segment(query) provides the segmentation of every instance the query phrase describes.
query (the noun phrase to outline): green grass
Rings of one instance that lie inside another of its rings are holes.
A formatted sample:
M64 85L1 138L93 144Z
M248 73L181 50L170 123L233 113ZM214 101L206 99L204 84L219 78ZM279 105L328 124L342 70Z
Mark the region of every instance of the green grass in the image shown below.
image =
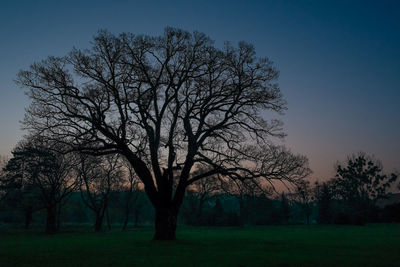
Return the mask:
M29 231L10 229L0 229L0 266L160 266L300 266L400 266L400 225L393 224L389 225L347 226L271 226L241 228L191 228L183 227L179 228L177 233L178 241L151 242L152 234L152 229L139 229L126 232L114 231L98 234L92 233L87 229L68 229L57 235L47 236L37 231Z

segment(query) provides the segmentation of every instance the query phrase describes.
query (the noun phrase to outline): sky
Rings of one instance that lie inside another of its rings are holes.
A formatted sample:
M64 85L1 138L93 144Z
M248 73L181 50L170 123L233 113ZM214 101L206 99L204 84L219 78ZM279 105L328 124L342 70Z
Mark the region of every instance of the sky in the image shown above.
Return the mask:
M400 170L400 1L216 1L104 1L15 1L1 0L0 8L0 155L8 155L24 133L21 129L20 121L29 102L22 89L15 85L14 80L19 70L28 68L30 64L44 59L48 56L63 56L73 48L89 48L91 39L99 29L107 29L113 33L130 32L137 34L160 35L167 25L190 31L205 32L220 47L226 40L235 44L242 40L254 45L258 56L270 58L280 72L279 85L288 105L284 116L277 116L284 121L284 130L287 135L283 142L292 152L307 155L313 172L311 179L325 180L334 176L334 166L338 161L343 162L348 155L363 151L381 160L386 171Z

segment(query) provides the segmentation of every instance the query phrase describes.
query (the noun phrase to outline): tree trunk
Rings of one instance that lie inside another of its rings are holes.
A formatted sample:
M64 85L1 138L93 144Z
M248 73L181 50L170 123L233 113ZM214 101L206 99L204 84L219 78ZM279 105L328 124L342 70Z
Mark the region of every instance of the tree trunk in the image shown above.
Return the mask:
M156 208L155 211L155 234L153 239L156 240L175 240L176 238L175 234L177 225L177 218L178 210L174 208L170 207L166 208L164 207L162 208Z
M108 230L111 231L111 224L109 214L108 206L107 205L106 212L106 218Z
M246 223L247 219L246 198L245 200L243 196L240 196L239 199L239 213L240 227L244 227Z
M104 214L102 211L100 211L96 213L96 217L94 227L94 231L96 232L100 232L102 231L102 227Z
M96 216L94 227L95 232L101 232L102 230L103 221L105 213L106 207L107 206L102 205L99 210L95 210Z
M57 232L57 205L55 204L50 204L46 209L47 215L46 224L46 228L45 232L48 234L54 233Z
M31 206L29 207L25 210L25 229L29 229L30 227L31 222L33 217L33 209Z
M198 226L201 221L202 221L203 207L205 201L204 199L200 199L199 202L199 204L197 208L196 215L196 222L195 222Z
M129 219L130 212L127 210L126 209L124 222L123 224L122 229L124 232L127 228L127 226Z
M141 208L140 206L136 206L134 212L135 219L134 220L134 228L137 228L138 226L139 219L140 213L140 208Z
M60 202L57 208L57 225L56 223L57 230L59 230L61 225L61 209L62 205L61 202Z
M127 201L125 205L125 216L123 225L122 230L126 231L125 230L127 229L128 221L129 223L130 211L130 200L131 198L129 194ZM131 192L128 193L131 194Z

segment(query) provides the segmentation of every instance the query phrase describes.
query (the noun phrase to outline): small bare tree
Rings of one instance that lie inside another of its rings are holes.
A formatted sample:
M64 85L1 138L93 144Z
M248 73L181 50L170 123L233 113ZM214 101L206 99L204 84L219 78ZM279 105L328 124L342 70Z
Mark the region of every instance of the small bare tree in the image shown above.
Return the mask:
M83 202L95 213L94 231L98 232L102 231L103 222L108 208L110 194L113 189L117 189L122 181L122 166L117 155L110 155L103 157L94 157L82 155L80 165L77 171L80 183L80 190Z
M142 184L140 180L135 173L133 167L126 161L124 161L124 166L127 170L127 173L126 177L127 183L124 185L122 187L126 194L125 203L125 218L123 223L122 230L126 230L130 218L132 207L134 211L134 219L135 217L134 227L138 227L138 221L142 204L140 201L140 196L139 191Z
M249 202L253 199L257 197L266 196L271 196L273 189L269 184L261 184L257 182L257 180L224 179L220 182L222 182L222 188L224 192L236 198L239 204L239 215L240 225L243 226L247 222L249 215Z
M189 186L187 190L186 207L186 216L189 223L194 224L199 224L202 220L203 212L205 203L209 200L213 198L216 193L221 192L221 183L219 179L213 175L199 180L193 183ZM208 171L206 168L199 166L192 174L193 177L197 176Z
M305 180L304 180L297 184L296 189L293 195L295 201L300 204L301 208L302 211L305 217L307 225L310 223L310 218L312 211L312 207L314 199L315 201L314 193L314 189L310 187L310 182Z

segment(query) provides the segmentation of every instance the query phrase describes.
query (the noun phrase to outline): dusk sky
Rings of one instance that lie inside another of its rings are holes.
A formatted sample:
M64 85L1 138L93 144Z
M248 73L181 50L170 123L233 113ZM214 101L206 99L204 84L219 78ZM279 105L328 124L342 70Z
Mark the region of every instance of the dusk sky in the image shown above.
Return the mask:
M349 154L363 151L381 159L387 172L400 168L400 1L115 1L2 1L0 7L0 155L8 155L23 135L19 121L23 119L24 111L30 101L13 81L19 70L28 68L30 64L50 56L63 56L73 48L89 48L91 39L99 29L107 29L113 33L130 32L138 34L160 35L165 27L169 26L206 33L221 47L226 40L236 44L240 39L255 45L258 56L271 58L280 72L279 83L283 94L288 103L285 115L279 116L284 122L284 130L287 135L284 142L293 152L303 154L309 158L313 179L328 179L334 175L334 165L336 161L343 161Z

